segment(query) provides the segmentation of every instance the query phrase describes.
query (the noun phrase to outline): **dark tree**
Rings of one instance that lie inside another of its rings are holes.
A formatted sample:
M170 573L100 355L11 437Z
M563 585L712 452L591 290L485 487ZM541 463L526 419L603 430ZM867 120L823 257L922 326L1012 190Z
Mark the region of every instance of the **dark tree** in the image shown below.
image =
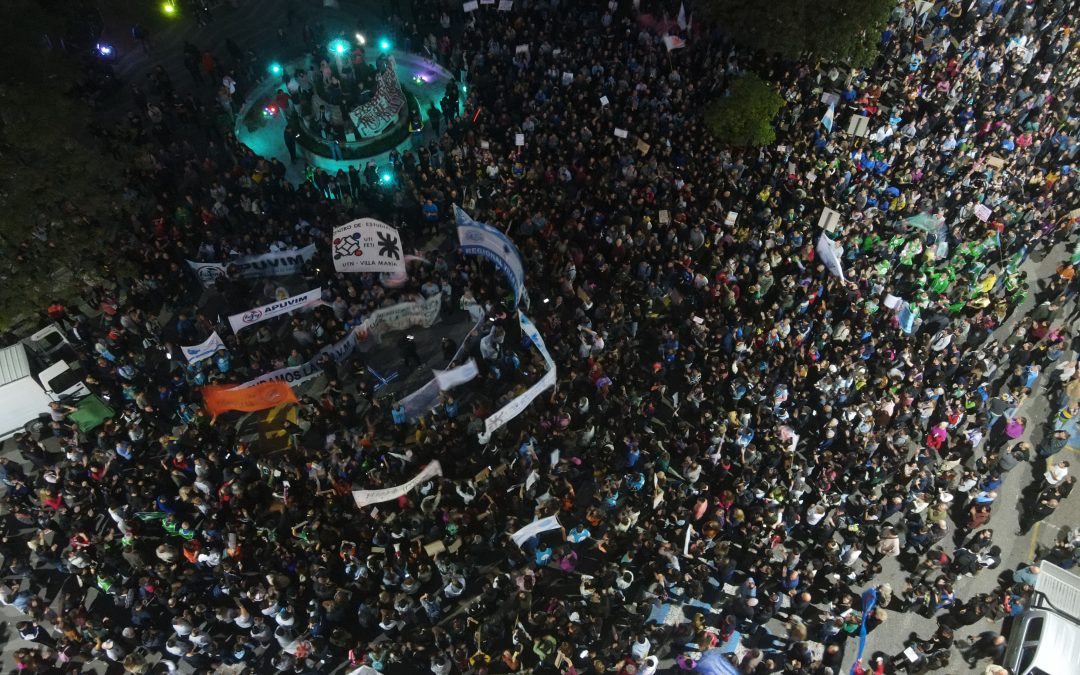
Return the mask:
M734 146L758 146L767 144L775 140L775 130L772 123L783 104L783 99L770 84L751 73L735 79L731 84L727 94L708 105L704 113L704 119L708 128L722 144Z
M709 0L709 10L724 31L740 44L753 49L761 49L794 60L808 55L813 58L860 67L868 66L873 62L882 33L896 4L896 0L816 0L810 3L803 0L775 0L764 4L755 0Z

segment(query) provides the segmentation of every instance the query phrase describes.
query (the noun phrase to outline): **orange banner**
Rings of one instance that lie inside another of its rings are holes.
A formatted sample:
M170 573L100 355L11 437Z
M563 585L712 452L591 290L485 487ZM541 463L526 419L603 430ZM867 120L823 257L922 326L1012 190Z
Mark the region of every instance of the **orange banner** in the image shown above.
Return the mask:
M209 385L202 388L205 406L214 417L228 411L240 411L251 412L271 408L284 403L297 403L298 401L291 387L285 381L271 381L236 390L233 385Z

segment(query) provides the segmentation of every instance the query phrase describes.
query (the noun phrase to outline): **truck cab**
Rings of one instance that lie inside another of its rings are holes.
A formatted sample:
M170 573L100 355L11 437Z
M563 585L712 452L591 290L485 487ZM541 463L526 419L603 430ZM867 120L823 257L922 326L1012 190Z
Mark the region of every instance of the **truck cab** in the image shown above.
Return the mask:
M1039 563L1040 571L1036 578L1031 606L1016 616L1010 634L1004 664L1013 675L1080 675L1080 577L1049 562Z

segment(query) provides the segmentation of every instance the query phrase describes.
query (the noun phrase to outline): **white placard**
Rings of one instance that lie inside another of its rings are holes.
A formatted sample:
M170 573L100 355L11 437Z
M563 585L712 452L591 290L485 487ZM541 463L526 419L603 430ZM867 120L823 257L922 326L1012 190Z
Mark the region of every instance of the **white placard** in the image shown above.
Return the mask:
M827 207L823 207L823 210L818 222L818 227L830 233L835 232L840 222L841 215L838 212Z
M498 11L503 11L507 12L512 10L513 4L513 0L500 0L498 6Z
M486 150L490 148L490 145L488 141L481 140L480 145L481 149L485 149Z
M979 220L983 222L988 222L993 211L984 204L980 203L975 206L974 213Z
M321 302L321 288L316 288L305 293L279 300L230 316L229 322L235 334L242 329L272 318L285 315L302 308L313 306Z
M618 128L614 128L614 136L621 138L628 138L628 131L624 129Z
M899 297L891 294L887 294L885 300L884 298L883 305L888 309L895 309L899 306L902 301L903 300Z
M530 46L527 44L517 45L515 52L517 54L528 54L530 51Z
M609 105L609 100L607 96L606 95L600 97L600 102L602 106L606 106Z
M477 0L471 0L468 2L463 3L463 11L466 13L472 12L478 9L479 6Z
M524 134L515 134L515 146L524 146L525 142L525 138Z
M348 273L383 273L399 275L407 275L401 237L396 229L385 223L372 218L360 218L334 228L331 246L331 253L336 271Z
M860 115L852 115L847 128L847 133L859 137L864 137L867 135L869 123L868 117Z
M724 226L732 226L736 223L738 216L738 212L730 211L725 215Z
M568 72L563 72L561 76L561 82L563 86L569 86L573 81L574 77L572 73Z
M416 487L436 476L442 476L441 466L438 460L433 460L416 476L405 483L394 487L376 490L355 490L351 493L358 508L362 508L367 505L389 501L406 494Z

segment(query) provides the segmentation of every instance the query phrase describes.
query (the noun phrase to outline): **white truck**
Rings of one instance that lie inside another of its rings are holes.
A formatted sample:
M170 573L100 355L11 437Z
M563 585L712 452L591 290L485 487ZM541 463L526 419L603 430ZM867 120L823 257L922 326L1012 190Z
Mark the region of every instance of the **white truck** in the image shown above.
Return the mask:
M1012 675L1080 675L1080 577L1050 562L1044 561L1038 564L1040 571L1035 580L1032 602L1026 610L1014 617L1004 664Z
M89 395L90 391L84 382L84 373L62 332L54 326L50 326L13 345L0 349L0 442L23 431L39 432L38 427L48 424L43 416L49 414L49 402L79 399Z

